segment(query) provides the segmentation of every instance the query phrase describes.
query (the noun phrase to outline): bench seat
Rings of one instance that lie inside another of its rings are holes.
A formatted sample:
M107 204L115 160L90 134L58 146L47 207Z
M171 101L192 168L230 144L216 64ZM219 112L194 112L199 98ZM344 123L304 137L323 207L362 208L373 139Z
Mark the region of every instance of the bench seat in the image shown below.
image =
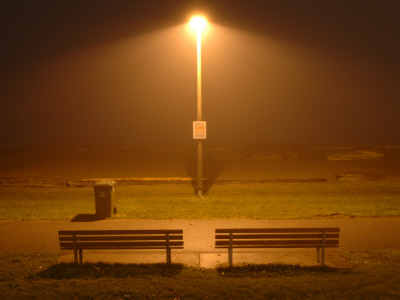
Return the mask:
M131 250L136 249L166 249L166 258L167 264L171 264L171 249L183 249L184 244L183 239L183 230L179 229L167 230L161 229L159 230L66 230L58 232L60 245L61 250L74 250L74 262L78 263L78 252L79 254L79 263L82 263L82 254L83 250L97 250L102 249L106 250L119 249L127 249Z
M224 248L228 249L229 263L231 267L233 264L233 248L316 248L317 252L317 261L323 265L325 264L325 248L339 247L339 238L340 228L229 228L225 229L215 229L215 248Z

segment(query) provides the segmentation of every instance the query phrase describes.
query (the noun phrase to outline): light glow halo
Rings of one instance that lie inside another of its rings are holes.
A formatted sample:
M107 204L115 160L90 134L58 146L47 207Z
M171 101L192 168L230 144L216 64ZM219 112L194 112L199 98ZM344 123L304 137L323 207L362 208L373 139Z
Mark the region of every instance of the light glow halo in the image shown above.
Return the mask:
M189 22L190 27L196 31L197 32L202 32L207 26L207 22L206 18L200 15L196 15L191 18Z

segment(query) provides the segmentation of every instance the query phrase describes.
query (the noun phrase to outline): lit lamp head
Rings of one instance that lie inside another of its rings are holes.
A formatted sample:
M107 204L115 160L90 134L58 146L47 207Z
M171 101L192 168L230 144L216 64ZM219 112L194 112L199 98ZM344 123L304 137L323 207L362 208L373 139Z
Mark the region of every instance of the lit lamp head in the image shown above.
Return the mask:
M207 20L202 16L198 15L191 18L189 23L190 27L196 31L197 33L201 33L207 26Z

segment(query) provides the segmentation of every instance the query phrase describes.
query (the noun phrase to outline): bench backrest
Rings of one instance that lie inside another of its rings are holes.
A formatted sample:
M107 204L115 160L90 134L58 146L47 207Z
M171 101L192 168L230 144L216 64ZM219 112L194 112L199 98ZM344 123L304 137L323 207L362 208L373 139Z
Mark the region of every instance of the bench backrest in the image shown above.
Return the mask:
M236 229L216 229L215 240L216 238L215 247L218 248L309 248L338 247L339 243L339 238L340 228L238 228Z
M59 231L60 250L85 249L168 249L183 249L183 230L70 230L68 231Z

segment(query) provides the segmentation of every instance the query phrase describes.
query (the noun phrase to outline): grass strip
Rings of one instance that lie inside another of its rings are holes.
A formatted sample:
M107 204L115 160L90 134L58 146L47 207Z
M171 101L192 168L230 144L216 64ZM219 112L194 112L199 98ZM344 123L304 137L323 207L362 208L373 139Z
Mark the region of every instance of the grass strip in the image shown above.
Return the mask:
M258 219L289 219L326 217L339 215L353 217L400 217L400 186L394 182L387 182L335 183L245 184L236 184L216 185L212 186L207 195L201 198L195 197L192 185L174 184L122 186L116 186L114 197L119 210L115 218L150 219L202 219L225 218ZM94 191L92 187L72 188L54 188L38 187L34 188L14 187L0 187L0 219L35 220L70 220L80 215L95 215Z
M397 299L400 295L399 285L400 275L400 250L380 250L378 251L361 251L345 253L349 268L307 267L292 265L244 265L231 268L209 269L191 268L180 265L169 266L164 264L151 265L109 264L100 263L79 265L58 263L58 256L52 253L0 254L0 293L3 299L199 299L369 299Z

